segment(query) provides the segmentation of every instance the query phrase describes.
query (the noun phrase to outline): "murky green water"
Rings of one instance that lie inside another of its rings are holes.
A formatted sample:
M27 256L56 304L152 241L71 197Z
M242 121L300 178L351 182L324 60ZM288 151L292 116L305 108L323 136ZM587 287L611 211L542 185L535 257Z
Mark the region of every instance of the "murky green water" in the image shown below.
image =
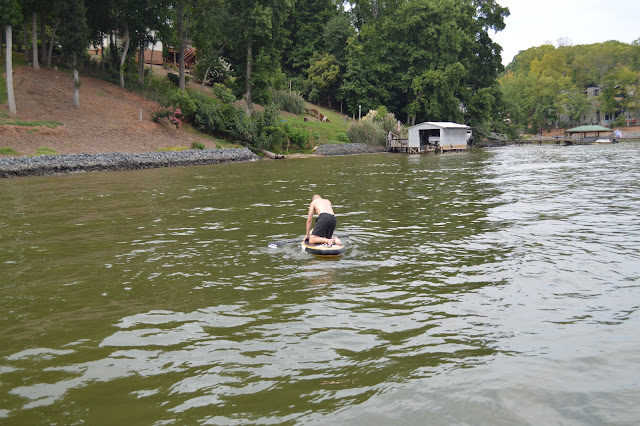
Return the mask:
M0 424L272 424L638 424L640 418L640 143L625 143L614 146L560 147L522 147L438 156L374 155L16 179L0 180ZM315 191L332 200L338 217L338 232L349 236L347 254L339 260L320 260L301 252L297 244L269 250L265 241L302 237L309 199Z

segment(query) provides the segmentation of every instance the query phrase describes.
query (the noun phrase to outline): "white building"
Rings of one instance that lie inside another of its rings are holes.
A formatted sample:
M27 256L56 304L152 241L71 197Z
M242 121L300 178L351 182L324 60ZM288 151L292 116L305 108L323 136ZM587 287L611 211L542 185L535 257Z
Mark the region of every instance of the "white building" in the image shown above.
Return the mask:
M430 151L437 151L442 152L456 150L466 150L470 127L465 125L449 122L424 122L408 128L408 132L407 151L416 153Z

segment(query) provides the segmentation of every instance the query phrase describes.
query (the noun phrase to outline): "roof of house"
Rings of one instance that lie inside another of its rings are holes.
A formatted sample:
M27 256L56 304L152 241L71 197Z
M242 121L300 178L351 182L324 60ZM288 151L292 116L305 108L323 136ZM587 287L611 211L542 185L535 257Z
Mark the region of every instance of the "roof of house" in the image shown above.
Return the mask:
M585 125L581 126L566 130L566 133L574 133L595 132L599 132L612 131L609 128L597 125Z
M468 129L471 127L464 125L460 124L451 122L423 122L410 127L411 128L427 125L439 128L460 129Z

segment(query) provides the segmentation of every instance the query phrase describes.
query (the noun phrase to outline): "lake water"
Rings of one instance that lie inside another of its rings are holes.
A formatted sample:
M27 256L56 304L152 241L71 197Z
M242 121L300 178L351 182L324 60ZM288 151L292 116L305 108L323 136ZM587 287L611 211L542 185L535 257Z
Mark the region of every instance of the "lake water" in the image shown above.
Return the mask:
M640 412L640 142L606 146L529 146L440 155L370 155L286 160L210 166L0 180L0 423L15 424L433 424L639 424ZM302 238L309 201L315 191L332 200L348 250L342 258L324 261L304 253L295 243L271 250L266 241Z

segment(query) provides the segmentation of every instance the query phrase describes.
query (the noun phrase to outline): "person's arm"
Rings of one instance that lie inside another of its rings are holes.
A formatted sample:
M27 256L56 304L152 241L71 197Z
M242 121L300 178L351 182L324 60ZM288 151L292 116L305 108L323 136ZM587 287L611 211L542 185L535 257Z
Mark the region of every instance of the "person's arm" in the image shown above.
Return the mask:
M306 223L306 232L304 240L308 239L312 228L313 217L314 213L314 203L312 202L309 207L308 217Z

